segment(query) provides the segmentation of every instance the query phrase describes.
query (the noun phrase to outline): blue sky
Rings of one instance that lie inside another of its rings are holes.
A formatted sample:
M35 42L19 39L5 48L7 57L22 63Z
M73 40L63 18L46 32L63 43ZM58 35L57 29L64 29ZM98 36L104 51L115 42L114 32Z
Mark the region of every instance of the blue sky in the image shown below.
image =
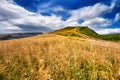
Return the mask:
M1 34L5 33L9 33L28 32L48 32L66 27L67 26L87 26L92 29L96 31L97 33L102 34L120 33L120 0L1 0L0 3L0 32Z

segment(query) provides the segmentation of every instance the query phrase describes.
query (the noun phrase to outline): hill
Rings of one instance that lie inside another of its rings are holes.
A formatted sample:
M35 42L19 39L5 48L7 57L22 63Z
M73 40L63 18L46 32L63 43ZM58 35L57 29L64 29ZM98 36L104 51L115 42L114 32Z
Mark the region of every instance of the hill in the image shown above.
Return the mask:
M14 33L12 34L0 34L0 40L3 40L16 39L28 37L30 37L41 34L43 33Z
M89 37L93 37L98 36L98 34L92 30L87 27L80 26L74 27L70 26L68 27L62 28L64 29L57 30L53 32L52 33L65 36L78 37L86 38Z
M100 39L114 41L120 41L120 34L114 34L100 35L98 34L94 31L87 27L83 26L79 26L73 27L75 26L70 26L59 30L57 30L51 33L65 36L74 37L76 37L81 38L79 37L85 38L89 38Z

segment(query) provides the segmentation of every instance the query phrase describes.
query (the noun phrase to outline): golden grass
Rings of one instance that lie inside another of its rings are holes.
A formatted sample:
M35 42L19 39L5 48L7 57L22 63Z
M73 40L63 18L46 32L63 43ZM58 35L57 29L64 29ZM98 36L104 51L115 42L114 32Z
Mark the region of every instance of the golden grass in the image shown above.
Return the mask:
M44 35L28 38L4 41L0 41L0 80L119 80L120 78L120 48L119 43L100 41L85 39L73 39L57 35L51 34L44 34Z

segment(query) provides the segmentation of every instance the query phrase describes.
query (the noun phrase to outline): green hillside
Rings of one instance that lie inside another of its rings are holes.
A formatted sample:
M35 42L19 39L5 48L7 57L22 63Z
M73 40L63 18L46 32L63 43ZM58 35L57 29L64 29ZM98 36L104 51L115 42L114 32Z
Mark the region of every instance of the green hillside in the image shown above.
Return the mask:
M66 27L62 29L54 31L55 32L50 32L52 33L60 35L72 37L76 37L89 38L93 38L106 40L115 41L120 41L120 34L114 34L104 35L100 35L96 33L96 32L89 28L85 26L78 26L74 27L72 26L68 26L70 27Z
M101 35L102 39L115 41L120 41L120 34L109 34L105 35Z
M87 27L78 27L78 32L92 37L99 37L99 35L94 31Z
M74 37L80 37L85 38L92 37L96 37L99 35L97 33L87 27L83 27L79 26L75 27L69 26L70 27L66 27L62 29L58 30L57 30L53 32L52 33L65 36Z

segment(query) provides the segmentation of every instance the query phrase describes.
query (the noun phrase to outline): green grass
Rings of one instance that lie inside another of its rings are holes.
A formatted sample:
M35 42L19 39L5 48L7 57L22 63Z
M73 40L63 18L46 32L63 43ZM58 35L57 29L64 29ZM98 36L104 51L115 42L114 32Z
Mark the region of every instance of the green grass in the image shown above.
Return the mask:
M96 32L87 27L79 27L78 29L78 33L79 32L86 35L93 37L98 38L99 36Z
M116 41L120 41L120 34L110 34L106 35L101 35L101 38L105 40L109 40Z
M89 37L99 39L107 40L114 41L120 41L120 34L115 34L101 35L97 34L96 32L89 28L84 26L78 26L74 27L70 26L56 31L55 32L51 32L59 35L67 36L76 37L84 37L82 38ZM85 35L86 35L86 36L85 37Z

